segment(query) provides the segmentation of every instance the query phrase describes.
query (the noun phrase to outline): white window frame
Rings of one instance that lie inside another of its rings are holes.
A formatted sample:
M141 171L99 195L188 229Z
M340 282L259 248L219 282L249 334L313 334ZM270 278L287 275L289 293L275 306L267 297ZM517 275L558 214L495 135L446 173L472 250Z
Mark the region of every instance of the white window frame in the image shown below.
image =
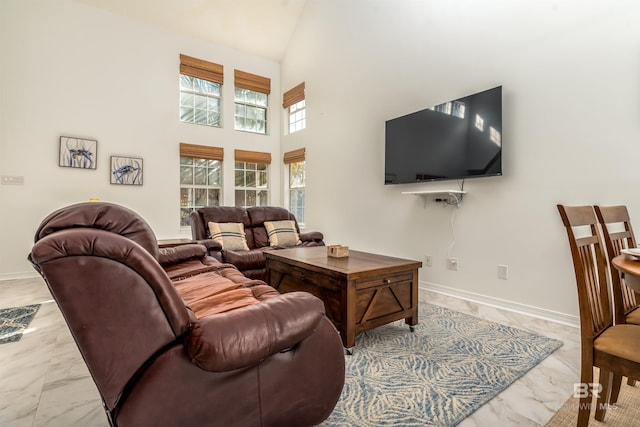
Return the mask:
M293 162L288 164L287 171L288 193L287 191L288 198L287 203L288 209L295 217L300 227L304 227L305 219L305 205L304 201L306 198L306 165L304 160L299 162ZM297 164L302 164L303 171L302 176L303 174L302 182L296 185L292 182L293 178L292 168ZM303 202L301 206L291 206L294 198L292 195L295 192L301 192L302 194Z
M258 163L252 162L236 161L234 167L234 174L235 178L234 187L234 203L236 207L265 206L270 206L270 193L269 186L270 164L266 163ZM251 192L255 192L255 204L247 203L251 198L247 196ZM264 171L264 184L260 183L258 178ZM240 192L242 192L242 203L239 203L238 197ZM242 178L242 184L238 183L241 174ZM264 200L261 200L261 193L264 193ZM254 179L250 177L254 173Z
M235 109L234 114L234 129L236 130L259 134L267 135L268 127L268 94L243 88L235 87L234 96ZM244 110L244 114L240 114L240 110Z
M180 73L180 82L179 117L181 122L222 128L222 85L217 83ZM185 120L183 112L186 109L190 110L192 118ZM188 78L191 83L190 88L185 84ZM213 90L206 90L210 88Z
M289 108L289 134L291 134L302 130L306 128L306 106L305 99L293 104Z
M180 159L180 227L184 229L190 227L188 220L188 214L198 208L209 206L219 206L223 198L223 161L181 156ZM208 170L214 168L209 165L216 164L210 162L217 162L217 167L219 176L217 184L210 184ZM183 183L183 168L192 167L192 184ZM205 176L207 181L206 184L196 184L196 175L197 169L203 169L206 171ZM205 190L207 194L205 203L197 203L196 190ZM217 191L218 195L217 199L217 203L209 203L214 199L209 197L209 191ZM187 159L192 161L191 165L184 164ZM182 190L189 190L185 201L185 192ZM195 163L200 161L200 165Z

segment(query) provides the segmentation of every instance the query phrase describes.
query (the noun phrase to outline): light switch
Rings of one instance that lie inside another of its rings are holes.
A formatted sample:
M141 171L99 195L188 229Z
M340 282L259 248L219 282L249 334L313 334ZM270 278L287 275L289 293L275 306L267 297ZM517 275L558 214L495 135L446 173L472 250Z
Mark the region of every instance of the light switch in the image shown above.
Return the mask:
M16 176L2 175L1 180L1 184L4 185L24 185L24 177L22 176Z

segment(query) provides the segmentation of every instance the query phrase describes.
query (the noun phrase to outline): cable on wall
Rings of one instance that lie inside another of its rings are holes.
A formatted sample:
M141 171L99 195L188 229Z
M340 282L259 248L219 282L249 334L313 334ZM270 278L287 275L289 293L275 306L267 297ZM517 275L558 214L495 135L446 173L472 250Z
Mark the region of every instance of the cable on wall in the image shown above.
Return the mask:
M462 200L462 193L460 197L453 195L455 197L455 201L447 200L446 205L454 205L454 209L452 211L450 222L452 234L452 241L448 249L447 255L450 260L451 256L451 252L456 242L455 229L454 224L455 214L457 209L459 205ZM464 178L462 181L458 181L458 186L459 184L460 191L463 191L464 185Z
M455 230L454 225L455 213L457 209L455 209L455 207L452 211L450 222L452 233L452 241L448 249L447 255L449 260L451 257L451 252L456 242ZM457 204L456 203L456 208L457 208Z

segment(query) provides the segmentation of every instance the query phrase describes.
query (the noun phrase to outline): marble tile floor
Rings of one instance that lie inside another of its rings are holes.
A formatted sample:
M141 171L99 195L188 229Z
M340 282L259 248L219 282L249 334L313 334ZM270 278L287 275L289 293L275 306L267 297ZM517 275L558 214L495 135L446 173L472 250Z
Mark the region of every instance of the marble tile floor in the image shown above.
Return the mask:
M14 343L0 344L0 426L13 427L49 426L108 427L96 388L66 326L63 318L41 278L0 281L0 309L38 303L42 306L21 340ZM460 427L489 426L543 426L569 397L578 378L579 364L579 332L576 328L431 292L421 289L419 299L489 320L534 332L564 341L564 345L504 391L463 421Z

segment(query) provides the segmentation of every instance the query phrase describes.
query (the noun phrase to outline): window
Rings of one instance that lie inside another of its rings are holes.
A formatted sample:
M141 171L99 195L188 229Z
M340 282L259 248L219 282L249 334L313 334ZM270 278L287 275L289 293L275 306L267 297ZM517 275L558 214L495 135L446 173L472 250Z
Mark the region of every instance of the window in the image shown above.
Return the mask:
M476 114L475 119L475 126L478 130L483 131L484 129L484 120L480 115Z
M262 134L266 134L267 124L267 95L246 89L235 88L235 129L250 132Z
M241 71L235 69L235 129L250 132L261 134L267 134L267 118L268 96L270 92L270 79Z
M223 148L211 147L180 143L180 227L186 227L190 226L189 214L197 208L209 206L219 206L222 195L222 170Z
M284 154L284 163L289 165L289 210L296 218L299 224L304 224L305 200L305 149L301 148Z
M249 151L239 150L235 150L235 207L264 206L269 206L269 166L271 162L271 154Z
M180 121L211 126L221 127L221 110L220 106L221 102L220 96L221 92L221 86L217 84L200 79L184 75L180 75Z
M306 120L305 99L297 103L290 106L289 109L289 133L293 133L303 129L306 127Z
M306 127L305 83L303 82L283 94L283 108L289 109L289 134L293 133L303 129Z
M180 55L180 120L184 122L221 127L221 89L223 82L223 66L221 65L189 57L185 55Z

